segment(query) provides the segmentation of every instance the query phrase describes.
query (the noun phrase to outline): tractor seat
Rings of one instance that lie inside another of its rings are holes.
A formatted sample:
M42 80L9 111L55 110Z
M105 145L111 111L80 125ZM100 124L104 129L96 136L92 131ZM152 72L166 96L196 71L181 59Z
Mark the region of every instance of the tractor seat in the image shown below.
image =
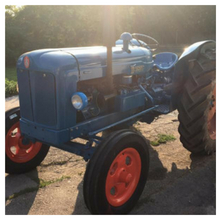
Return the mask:
M159 70L163 71L167 71L171 69L175 64L178 60L178 56L174 53L168 52L161 52L163 53L156 54L155 57L154 62L154 66L156 66Z

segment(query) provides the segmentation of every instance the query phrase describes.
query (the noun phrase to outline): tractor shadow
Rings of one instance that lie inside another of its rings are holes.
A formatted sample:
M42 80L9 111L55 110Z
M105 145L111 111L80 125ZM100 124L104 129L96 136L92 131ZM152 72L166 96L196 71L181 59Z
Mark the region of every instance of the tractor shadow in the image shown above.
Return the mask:
M39 185L38 171L35 169L25 174L11 175L7 175L5 178L5 195L6 201L5 214L8 215L27 215L29 212L35 200L36 195L38 191Z
M169 173L163 165L158 155L157 151L150 147L150 166L148 178L145 188L137 204L130 214L203 214L215 214L216 200L215 178L216 174L215 163L215 155L210 157L204 156L196 156L190 155L191 162L190 169L178 169L176 163L172 162L172 167ZM78 187L78 194L74 210L72 214L77 215L84 214L91 214L84 203L83 194L83 182L82 180Z
M138 202L130 214L178 214L215 214L216 204L216 164L215 155L209 156L196 156L190 155L191 163L189 169L178 169L177 164L171 161L172 167L170 171L166 169L160 159L157 151L150 146L150 166L148 178L145 188ZM28 173L17 175L7 175L5 178L6 188L5 193L6 193L5 197L8 198L13 195L13 199L6 200L6 204L5 215L26 215L29 213L38 193L39 181L38 172L36 169ZM72 214L77 215L89 215L90 213L85 204L83 196L83 179L77 187L78 193Z

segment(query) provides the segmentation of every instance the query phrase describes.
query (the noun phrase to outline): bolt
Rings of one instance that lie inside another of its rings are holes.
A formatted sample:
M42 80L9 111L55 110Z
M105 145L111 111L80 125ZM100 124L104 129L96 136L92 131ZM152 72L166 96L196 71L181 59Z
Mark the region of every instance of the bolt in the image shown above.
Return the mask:
M131 158L127 156L125 161L126 165L130 165L131 163Z
M112 195L115 195L116 192L115 187L112 187L110 191L111 196Z
M72 127L70 130L71 131L73 131Z

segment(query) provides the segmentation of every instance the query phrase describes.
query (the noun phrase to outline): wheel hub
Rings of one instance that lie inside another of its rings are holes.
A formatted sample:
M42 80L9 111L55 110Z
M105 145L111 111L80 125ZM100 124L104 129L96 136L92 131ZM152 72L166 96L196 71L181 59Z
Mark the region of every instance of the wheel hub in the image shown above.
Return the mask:
M128 201L134 192L137 187L139 181L141 170L141 161L139 153L133 148L126 148L126 149L120 152L116 157L112 163L108 172L106 182L106 197L109 203L113 206L117 207L122 205Z
M30 142L27 144L23 144L23 138L21 135L19 122L17 122L10 128L6 135L6 153L9 158L13 161L17 163L24 163L29 161L35 157L40 150L42 145L42 143L38 142L34 143Z

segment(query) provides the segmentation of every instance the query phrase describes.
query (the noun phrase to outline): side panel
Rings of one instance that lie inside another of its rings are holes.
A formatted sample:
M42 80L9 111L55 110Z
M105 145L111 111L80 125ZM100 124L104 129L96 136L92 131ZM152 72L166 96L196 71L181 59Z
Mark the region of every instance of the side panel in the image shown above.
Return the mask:
M145 98L146 96L144 92L140 91L136 92L133 92L127 95L120 95L116 97L115 103L115 107L116 111L118 111L123 112L128 111L132 109L136 109L137 108L145 105L146 104L146 100Z
M129 48L130 52L126 52L119 47L113 47L112 50L113 67L112 68L113 75L128 74L128 75L145 74L152 68L153 64L152 54L151 51L145 48L139 47L134 46ZM80 74L80 81L98 78L105 77L106 73L106 65L107 53L105 47L92 47L90 48L81 48L75 49L75 48L67 50L66 51L71 54L75 56L79 64Z

